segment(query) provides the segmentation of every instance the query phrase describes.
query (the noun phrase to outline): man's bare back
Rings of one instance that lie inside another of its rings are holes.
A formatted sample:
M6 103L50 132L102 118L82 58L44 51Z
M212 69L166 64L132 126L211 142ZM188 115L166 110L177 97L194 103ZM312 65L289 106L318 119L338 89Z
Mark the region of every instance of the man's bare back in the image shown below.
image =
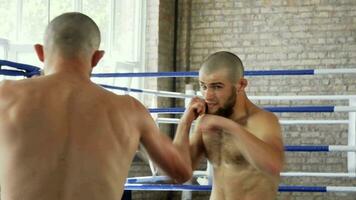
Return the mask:
M260 171L251 165L244 157L240 151L236 148L237 144L236 139L229 134L222 131L218 131L216 132L202 133L202 139L207 158L213 166L214 178L212 191L210 199L213 200L219 200L223 199L230 200L236 199L257 200L263 199L266 200L271 200L275 199L279 181L279 176L272 176ZM252 133L258 133L259 130L254 127L260 123L252 118L254 117L249 117L249 118L236 122L240 124L248 131ZM261 113L266 111L257 111Z
M53 75L24 81L3 83L1 87L0 120L1 163L7 165L1 166L1 185L7 186L2 188L2 199L116 199L120 197L128 170L139 143L140 135L134 121L142 114L135 107L135 101L130 96L118 96L104 90L94 84L67 78L62 76ZM26 184L31 179L32 185Z
M0 171L0 179L2 200L11 199L11 200L24 199L32 200L47 199L55 200L60 199L86 200L117 199L121 197L131 162L140 142L144 145L150 156L167 174L179 181L183 181L189 178L189 174L184 177L186 170L179 153L170 143L169 139L158 134L158 130L147 110L136 100L129 96L119 96L107 91L88 81L77 80L69 75L60 74L13 82L9 81L1 83L0 90L0 149L1 166Z
M167 136L160 132L149 112L140 102L129 96L119 96L106 90L91 82L90 77L92 70L103 56L105 51L98 50L100 43L100 30L93 20L81 13L64 13L51 21L47 27L45 33L44 45L36 44L35 49L38 57L44 64L44 76L31 79L16 81L8 81L0 83L0 176L1 200L103 200L111 200L121 198L131 162L140 142L146 150L152 160L165 172L177 182L183 182L189 179L192 173L187 142L179 148L175 147Z

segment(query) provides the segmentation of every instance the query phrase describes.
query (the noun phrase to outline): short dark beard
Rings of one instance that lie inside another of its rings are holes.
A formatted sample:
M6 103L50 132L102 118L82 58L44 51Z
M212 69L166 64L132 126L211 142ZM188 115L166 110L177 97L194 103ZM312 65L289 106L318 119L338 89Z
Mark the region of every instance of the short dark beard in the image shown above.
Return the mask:
M221 116L226 118L232 115L234 111L233 108L236 102L236 96L237 98L236 89L233 85L232 89L231 94L224 105L220 108L214 113L212 113L212 114Z

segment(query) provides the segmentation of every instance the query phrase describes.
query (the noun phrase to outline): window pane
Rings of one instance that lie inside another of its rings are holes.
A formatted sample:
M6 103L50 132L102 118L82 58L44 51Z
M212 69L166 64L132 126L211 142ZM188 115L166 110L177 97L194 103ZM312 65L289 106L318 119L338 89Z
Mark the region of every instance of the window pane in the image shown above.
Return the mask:
M47 13L48 9L47 4L47 0L33 0L29 1L23 1L22 25L22 26L20 38L20 41L24 43L42 43L43 39L44 30L46 26L48 23L48 18Z
M17 62L22 63L24 63L35 66L42 68L43 68L43 63L39 61L35 53L36 52L26 52L24 53L18 53L17 56Z
M98 25L101 32L102 41L101 42L101 48L103 49L107 49L108 47L109 32L110 18L110 0L103 0L99 1L95 0L83 0L83 13L84 13L91 17L97 24Z
M136 21L138 12L135 7L137 0L127 1L122 1L117 1L115 13L115 23L114 42L115 54L120 60L127 61L138 61L135 57L135 51L137 47L135 44L135 40L138 36L137 27L138 25Z
M59 1L55 0L51 0L50 3L50 18L51 20L57 16L66 12L72 12L74 11L73 0L61 0Z
M16 2L18 1L12 0L0 0L0 7L1 19L0 34L0 38L10 39L11 40L15 40L16 38L16 13Z
M0 59L5 59L5 50L4 45L3 47L0 43Z
M138 9L143 0L81 0L76 3L82 3L82 12L91 17L98 25L101 31L102 39L100 48L106 51L104 58L94 70L95 73L106 72L112 73L117 72L135 72L140 71L141 67L137 64L141 58L137 58L138 38L141 35L139 26L143 26L139 23L140 15L140 10ZM0 0L0 12L2 16L2 23L0 27L0 38L8 39L10 44L7 59L17 62L25 63L35 65L41 67L42 63L38 61L37 57L32 49L32 44L37 43L43 43L43 38L44 32L49 20L65 12L70 12L74 11L74 4L77 0ZM124 86L139 87L140 82L139 79L123 78L111 78L109 79L95 79L95 81L107 84ZM5 55L4 45L0 45L0 58ZM17 14L20 9L21 13ZM29 48L28 44L31 44Z
M83 12L92 18L96 22L99 27L101 34L101 43L100 48L106 51L104 56L96 68L95 67L93 73L111 73L116 72L115 61L118 58L112 58L111 53L109 48L110 36L110 31L109 29L111 21L110 16L111 12L110 7L110 0L97 1L95 0L83 0ZM114 85L115 80L111 78L106 78L104 79L99 79L100 83L105 84Z

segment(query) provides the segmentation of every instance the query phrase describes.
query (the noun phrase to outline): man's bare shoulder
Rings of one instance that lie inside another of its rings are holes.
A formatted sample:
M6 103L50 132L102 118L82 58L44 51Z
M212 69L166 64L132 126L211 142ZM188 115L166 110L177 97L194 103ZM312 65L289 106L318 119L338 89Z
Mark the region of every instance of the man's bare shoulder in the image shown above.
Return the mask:
M8 90L23 89L21 88L26 87L30 86L30 83L33 83L38 81L36 80L40 78L31 78L33 79L29 79L11 80L4 80L0 81L0 89L3 90Z
M17 84L18 86L17 81L11 80L5 80L0 82L0 110L2 113L7 112L12 105L19 99L19 95L23 94L22 93L22 89L18 89Z
M4 80L0 81L0 92L2 92L5 88L6 90L6 86L7 88L10 82L11 84L11 81L7 80Z
M273 113L263 109L258 109L260 110L253 114L252 117L253 118L260 123L278 123L278 117Z
M121 108L124 108L128 110L133 113L136 111L140 112L147 111L147 110L141 102L135 98L129 95L119 95L109 91L105 89L102 89L103 91L110 100L111 101L117 106Z
M17 81L13 80L3 80L1 81L0 82L0 89L2 89L2 90L14 85L14 83Z
M278 118L275 114L264 109L254 104L250 107L253 109L250 109L249 121L256 123L263 123L261 124L268 123L278 123Z
M280 135L281 129L278 117L273 113L260 108L258 108L258 110L253 113L249 118L249 126L253 127L254 130L259 133L263 135L267 134L268 135L272 134L279 135Z
M10 80L4 80L0 82L0 97L2 98L7 97L13 94L14 89L15 89L17 84L15 83L18 81Z

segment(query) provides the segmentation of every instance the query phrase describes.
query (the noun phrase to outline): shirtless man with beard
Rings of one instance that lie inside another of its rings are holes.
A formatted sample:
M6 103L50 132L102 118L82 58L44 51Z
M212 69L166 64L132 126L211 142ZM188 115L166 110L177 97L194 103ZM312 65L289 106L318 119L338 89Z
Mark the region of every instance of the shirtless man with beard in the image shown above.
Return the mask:
M202 158L206 157L213 166L213 185L210 200L272 200L276 198L280 178L279 174L283 168L284 158L284 151L279 121L275 115L256 106L249 100L245 92L247 81L244 77L244 69L241 60L235 55L229 52L217 52L208 57L203 63L199 72L199 83L204 99L196 97L192 99L180 121L174 142L178 147L190 140L190 150L192 169L196 169ZM192 122L198 118L194 132L189 139L189 132Z

